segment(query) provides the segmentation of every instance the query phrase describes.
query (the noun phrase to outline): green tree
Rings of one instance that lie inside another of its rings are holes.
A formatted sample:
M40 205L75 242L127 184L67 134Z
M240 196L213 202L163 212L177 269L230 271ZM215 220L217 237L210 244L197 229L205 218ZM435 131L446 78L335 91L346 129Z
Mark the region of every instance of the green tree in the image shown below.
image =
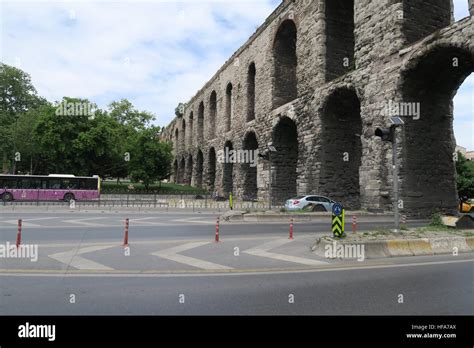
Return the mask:
M458 159L456 163L457 179L457 188L459 197L463 197L474 198L474 162L467 159L461 154L463 153L458 152Z
M123 99L117 102L112 102L109 106L109 112L110 116L117 120L121 124L130 127L135 130L140 130L144 129L149 126L151 122L155 120L154 115L148 112L144 111L139 111L135 109L132 103L126 99Z
M41 163L38 170L44 174L57 173L83 175L87 175L91 174L88 164L87 152L83 149L91 144L82 145L78 139L81 133L89 131L92 126L91 119L88 115L81 116L61 115L57 115L58 106L60 102L55 105L51 105L41 108L38 113L38 120L34 129L34 136L39 146L41 154ZM64 98L62 102L75 103L88 103L87 100L71 98Z
M13 156L16 151L17 121L22 114L40 106L46 104L46 100L38 96L36 90L32 84L30 76L21 70L17 68L1 63L0 64L0 139L3 139L0 143L0 152L2 161L3 173L8 172L9 162L13 162Z
M137 182L141 181L148 190L149 185L158 180L162 180L169 177L171 169L172 153L172 148L170 144L159 140L160 127L151 127L142 131L135 136L131 143L132 148L129 169L130 177Z

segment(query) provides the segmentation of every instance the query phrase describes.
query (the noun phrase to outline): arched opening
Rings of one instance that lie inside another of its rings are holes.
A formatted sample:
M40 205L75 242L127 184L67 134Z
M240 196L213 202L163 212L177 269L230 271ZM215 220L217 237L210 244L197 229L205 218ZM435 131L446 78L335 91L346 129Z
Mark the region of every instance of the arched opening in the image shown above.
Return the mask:
M226 132L230 131L231 127L233 112L233 100L232 95L233 87L231 83L229 83L226 88L226 103L225 107L226 119Z
M175 159L173 167L174 171L174 183L178 183L179 172L178 163L177 159Z
M251 63L248 69L247 84L247 121L251 121L255 119L255 90L256 68L255 63Z
M354 54L355 38L354 31L355 27L354 22L354 0L326 0L326 75L326 80L330 81L348 72L354 65Z
M200 143L204 141L204 111L205 111L203 102L202 101L199 105L198 112L198 142Z
M179 184L182 184L184 182L185 170L185 159L183 156L179 164L178 176L178 180L177 180Z
M212 146L209 151L208 158L208 168L207 172L208 180L208 190L210 191L214 191L215 187L216 171L216 154L215 150Z
M189 155L187 161L186 165L185 182L186 185L191 185L192 183L193 165L193 159L192 155Z
M203 176L203 162L204 162L203 158L203 154L201 150L198 150L198 151L196 159L195 178L195 186L199 188L202 188Z
M280 26L276 35L273 48L273 62L274 66L273 87L273 108L277 108L292 101L297 98L297 56L296 52L297 30L295 23L291 20L286 20Z
M186 122L183 118L182 123L182 134L181 145L183 150L187 149L186 148L187 143L186 134Z
M232 142L228 141L225 144L224 150L223 167L223 179L222 181L223 195L227 197L229 196L229 194L233 193L233 166L234 166L232 161L229 161L230 158L227 158L226 154L230 154L233 149L233 147Z
M180 142L179 137L179 131L176 127L175 133L175 137L174 148L176 155L179 151L179 143L180 145L179 140Z
M455 21L458 21L470 15L470 14L474 9L474 1L472 0L458 0L454 1L454 17Z
M287 199L296 195L297 191L297 174L298 152L298 137L296 124L289 117L283 117L275 127L272 134L273 144L277 151L271 154L272 178L271 196L273 204L283 204Z
M351 89L343 88L337 90L326 100L322 114L321 153L320 188L322 194L334 200L342 203L346 209L356 209L360 207L360 189L359 170L361 165L362 149L361 137L362 131L362 123L360 111L360 102L355 91Z
M440 29L450 25L452 17L452 2L449 0L432 0L428 1L424 0L403 0L403 32L407 44L413 43L427 36Z
M247 151L247 158L249 160L242 164L243 178L243 199L255 199L258 197L257 176L257 164L258 156L257 152L258 148L258 142L256 136L254 132L250 132L246 134L243 143L243 150ZM250 159L254 159L253 163L250 164Z
M462 83L474 70L474 53L457 47L439 46L412 63L402 74L402 103L419 103L419 114L405 118L405 124L402 129L402 147L400 176L401 184L401 197L405 210L414 215L428 216L435 210L454 210L457 206L458 195L456 188L455 149L456 143L453 130L453 99Z
M193 145L194 127L194 115L192 111L191 112L189 116L189 146L192 147Z
M216 134L215 130L216 124L217 104L217 95L215 91L213 91L210 96L209 111L210 121L209 119L210 128L209 126L210 137L211 139L215 138L215 134Z

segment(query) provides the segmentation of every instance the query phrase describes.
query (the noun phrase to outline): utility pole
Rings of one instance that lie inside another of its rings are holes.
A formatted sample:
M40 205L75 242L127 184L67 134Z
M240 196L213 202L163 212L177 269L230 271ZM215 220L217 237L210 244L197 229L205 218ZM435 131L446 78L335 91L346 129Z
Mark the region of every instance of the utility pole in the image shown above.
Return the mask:
M399 186L398 173L399 171L398 162L397 136L396 127L391 126L393 127L392 155L393 159L393 186L394 198L393 205L394 209L395 227L394 232L399 234L400 230L399 204Z

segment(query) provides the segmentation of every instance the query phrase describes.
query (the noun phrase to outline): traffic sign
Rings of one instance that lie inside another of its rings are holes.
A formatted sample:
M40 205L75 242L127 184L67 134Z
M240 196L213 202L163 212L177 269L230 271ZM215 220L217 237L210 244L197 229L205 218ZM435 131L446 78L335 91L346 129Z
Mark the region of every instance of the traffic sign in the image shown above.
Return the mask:
M340 210L332 208L334 213L332 216L332 233L333 233L335 237L341 238L344 234L345 230L345 212L343 208L342 207L340 211L339 215L334 214ZM340 204L338 205L341 207Z
M332 208L332 211L334 215L339 216L341 215L343 208L341 204L339 203L335 203Z

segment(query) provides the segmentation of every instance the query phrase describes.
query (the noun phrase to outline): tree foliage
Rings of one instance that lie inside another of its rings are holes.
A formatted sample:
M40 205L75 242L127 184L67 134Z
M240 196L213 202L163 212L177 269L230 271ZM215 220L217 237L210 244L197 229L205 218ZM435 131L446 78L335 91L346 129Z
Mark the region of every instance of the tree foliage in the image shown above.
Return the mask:
M60 102L51 103L38 96L27 74L16 68L3 65L0 71L0 136L2 140L0 150L5 159L4 171L15 173L49 174L56 173L82 175L86 176L99 175L104 178L121 178L130 177L137 181L142 181L147 186L157 180L165 179L169 174L171 159L171 148L169 144L161 142L158 135L161 129L150 124L156 119L150 112L137 110L130 101L124 99L110 104L107 110L102 110L86 99L64 97ZM65 105L81 107L87 105L93 105L94 114L86 113L64 112L65 108L61 109Z
M459 197L463 197L474 198L474 162L467 159L461 154L463 153L458 152L458 159L456 163L457 179L457 186Z

